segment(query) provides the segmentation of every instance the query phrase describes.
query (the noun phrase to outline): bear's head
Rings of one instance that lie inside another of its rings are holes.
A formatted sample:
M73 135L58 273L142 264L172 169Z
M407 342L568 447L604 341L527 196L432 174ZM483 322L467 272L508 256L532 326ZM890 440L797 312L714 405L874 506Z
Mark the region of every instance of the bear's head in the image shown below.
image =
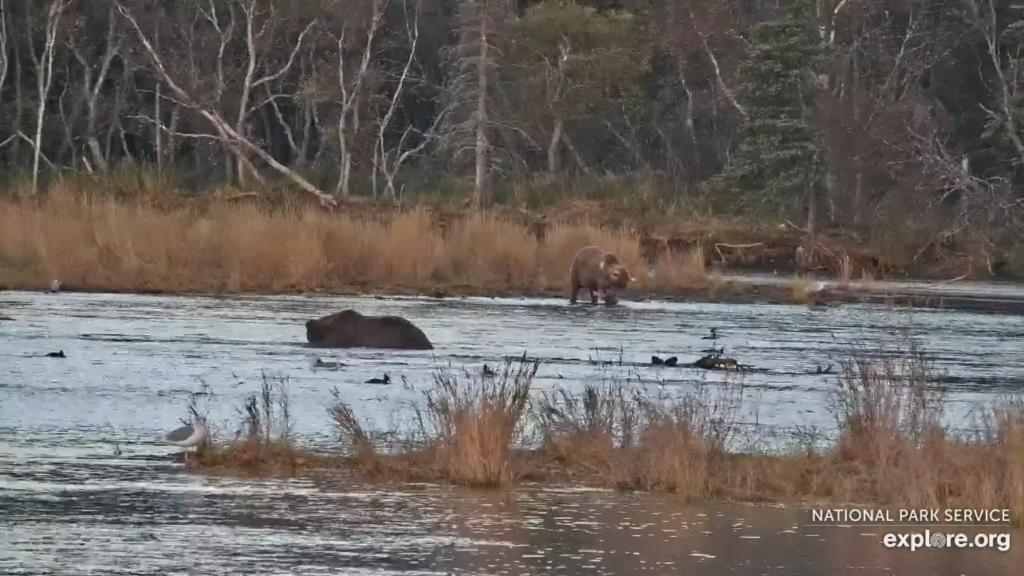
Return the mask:
M322 319L312 319L307 321L305 325L306 327L307 337L308 341L316 343L317 342L322 342L325 338L327 332L325 324Z
M307 339L311 342L323 342L333 335L337 335L360 325L361 320L364 318L361 314L353 310L345 310L338 313L321 318L308 320L306 323Z
M601 259L600 267L606 276L609 285L616 288L623 289L627 287L629 283L635 282L635 278L631 276L628 270L618 259L614 254L608 253Z

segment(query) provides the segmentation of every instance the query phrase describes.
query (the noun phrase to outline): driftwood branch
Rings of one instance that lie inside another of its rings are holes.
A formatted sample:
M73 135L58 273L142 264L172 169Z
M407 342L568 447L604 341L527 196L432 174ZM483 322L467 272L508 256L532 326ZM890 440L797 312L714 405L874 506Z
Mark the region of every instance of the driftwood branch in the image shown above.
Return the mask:
M725 262L725 257L721 249L723 248L734 249L742 249L759 247L763 245L763 242L755 242L757 243L742 244L715 243L714 246L717 254L722 262Z

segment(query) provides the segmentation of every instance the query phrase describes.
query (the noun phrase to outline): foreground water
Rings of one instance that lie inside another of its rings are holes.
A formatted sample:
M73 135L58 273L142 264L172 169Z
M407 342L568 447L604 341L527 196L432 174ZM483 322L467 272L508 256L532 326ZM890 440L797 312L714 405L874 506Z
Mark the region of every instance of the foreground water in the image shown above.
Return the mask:
M864 527L814 527L808 510L736 505L686 506L668 497L592 490L527 487L510 492L478 492L428 485L366 485L359 482L236 478L192 474L140 447L129 446L115 458L102 443L50 441L10 438L0 444L0 574L121 574L144 575L197 574L398 574L407 575L634 574L781 575L1002 575L1016 573L1024 557L1021 551L1022 532L1013 533L1010 551L994 549L888 549L881 543L886 533L907 533L922 530ZM985 528L987 534L1012 534L1007 528Z
M543 360L537 387L581 389L584 384L622 377L676 395L706 383L716 391L725 376L690 369L649 367L650 354L676 355L686 363L711 343L699 339L715 326L728 353L762 370L745 376L745 401L738 416L752 427L833 426L826 401L836 379L810 373L845 356L853 340L888 346L903 332L920 337L950 390L950 419L962 422L971 408L1001 393L1021 390L1024 362L1015 345L1024 330L1024 318L919 310L910 315L854 305L821 312L794 306L628 303L617 309L570 307L558 300L313 298L194 298L8 292L0 294L0 313L14 319L0 323L0 574L347 574L370 573L421 574L633 573L676 574L1006 574L1023 559L1018 551L966 550L888 550L879 543L883 529L806 527L808 512L759 507L688 507L656 496L525 487L510 494L478 493L433 486L369 486L356 483L226 478L187 474L168 457L176 450L158 442L164 432L178 425L192 392L208 390L203 407L223 433L233 430L243 398L258 390L261 373L288 378L294 426L301 441L326 446L334 444L325 410L332 386L378 429L401 425L407 402L416 399L439 362L470 371L525 352ZM401 314L420 324L436 345L434 352L312 350L304 345L304 320L352 306L368 314ZM411 386L362 384L385 371ZM337 372L312 369L317 357L350 364ZM65 359L44 358L44 354L63 349Z

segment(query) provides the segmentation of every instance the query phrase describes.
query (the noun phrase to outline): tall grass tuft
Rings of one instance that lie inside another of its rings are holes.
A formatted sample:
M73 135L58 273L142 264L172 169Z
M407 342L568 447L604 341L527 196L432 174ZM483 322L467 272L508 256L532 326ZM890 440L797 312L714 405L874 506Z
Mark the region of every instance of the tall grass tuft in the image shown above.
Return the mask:
M300 452L295 450L291 436L291 414L287 377L269 377L265 372L261 372L260 392L248 395L239 409L240 423L233 440L223 443L216 442L213 448L203 455L201 461L202 465L238 467L272 467L293 469L304 463Z
M496 376L488 377L483 375L460 378L451 370L434 370L434 387L424 392L424 404L416 410L421 434L431 439L426 445L433 458L433 465L440 476L454 483L479 487L490 487L504 485L514 480L517 475L511 461L512 450L520 445L531 386L540 362L524 357L517 361L507 360Z

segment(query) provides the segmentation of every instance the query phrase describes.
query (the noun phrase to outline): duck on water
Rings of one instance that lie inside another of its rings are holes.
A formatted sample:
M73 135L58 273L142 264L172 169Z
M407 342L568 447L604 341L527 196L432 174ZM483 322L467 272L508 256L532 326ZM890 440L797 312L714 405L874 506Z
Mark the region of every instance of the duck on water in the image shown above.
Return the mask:
M365 381L365 383L374 384L389 384L391 380L389 374L385 373L382 378L375 377Z

